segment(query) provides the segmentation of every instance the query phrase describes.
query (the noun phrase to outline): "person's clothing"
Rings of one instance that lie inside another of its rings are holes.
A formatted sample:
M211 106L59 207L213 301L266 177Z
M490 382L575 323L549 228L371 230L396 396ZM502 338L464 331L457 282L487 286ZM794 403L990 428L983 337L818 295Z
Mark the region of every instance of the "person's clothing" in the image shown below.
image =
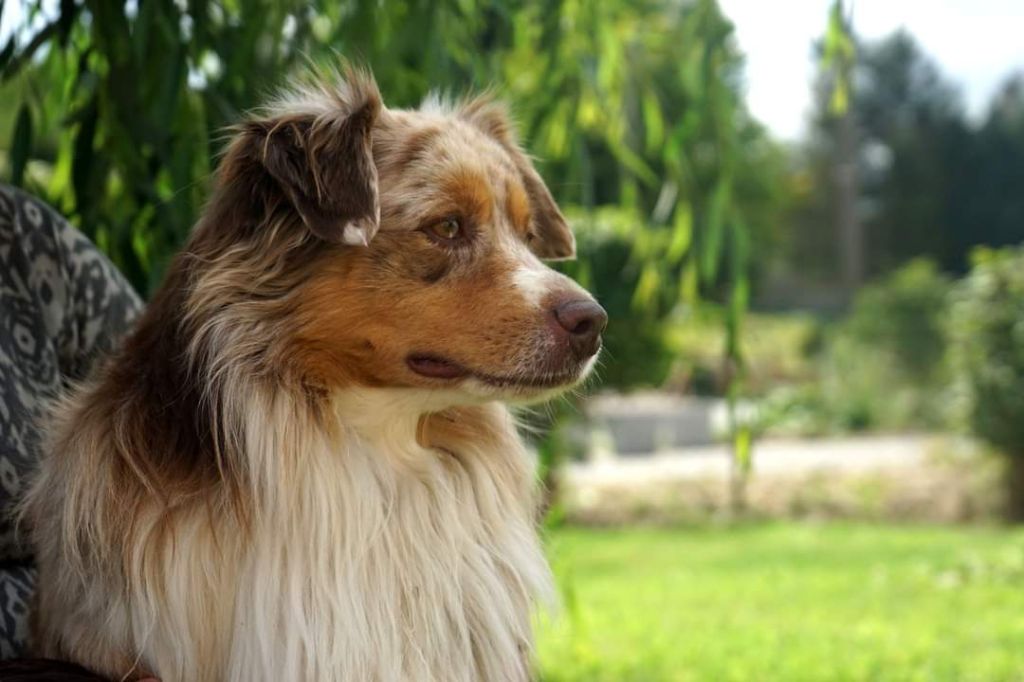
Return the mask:
M0 628L0 660L19 656L27 633L27 614L35 576L27 548L16 537L11 510L27 483L40 454L41 420L50 401L69 385L84 378L98 356L110 350L124 334L141 309L140 299L125 279L99 250L45 203L14 188L0 185L0 512Z

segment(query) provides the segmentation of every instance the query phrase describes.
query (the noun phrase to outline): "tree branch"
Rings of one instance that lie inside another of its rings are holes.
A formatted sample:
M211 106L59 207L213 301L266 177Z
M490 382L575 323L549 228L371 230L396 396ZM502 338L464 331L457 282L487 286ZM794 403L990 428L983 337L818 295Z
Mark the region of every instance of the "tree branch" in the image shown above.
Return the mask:
M0 83L6 82L20 70L33 57L35 53L57 33L65 22L70 25L75 17L67 18L62 14L47 25L36 34L24 49L12 56L0 74ZM76 15L80 10L80 6L72 5L70 10Z

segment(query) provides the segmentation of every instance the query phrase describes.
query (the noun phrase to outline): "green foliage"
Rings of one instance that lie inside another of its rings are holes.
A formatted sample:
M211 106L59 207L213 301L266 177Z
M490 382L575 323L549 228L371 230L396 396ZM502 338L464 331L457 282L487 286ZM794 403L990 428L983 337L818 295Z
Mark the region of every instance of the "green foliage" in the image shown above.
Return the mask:
M577 236L578 261L563 265L562 269L579 281L593 293L606 309L612 322L604 335L604 357L597 371L602 384L619 387L661 386L673 361L673 349L669 346L666 335L666 319L675 307L679 295L676 286L649 282L650 265L637 256L636 241L643 233L636 229L637 219L633 211L609 208L586 213L570 213L570 219ZM669 238L669 232L661 231L645 235L646 239Z
M10 153L11 179L12 183L16 185L22 184L32 142L32 131L33 127L31 115L27 106L23 105L19 108L14 130Z
M951 280L940 272L933 261L917 258L879 280L864 287L856 296L851 311L842 324L839 334L848 343L875 350L898 383L909 383L925 388L941 384L944 379L943 365L947 347L944 325L947 312Z
M949 378L945 360L947 345L945 326L951 282L928 260L916 260L867 286L858 293L848 316L837 326L828 342L822 361L821 397L835 425L844 430L933 428L944 426L948 417L946 388Z
M797 313L770 313L751 312L745 317L741 351L745 362L745 389L750 397L759 397L780 385L805 382L816 377L812 348L817 342L820 324L812 315ZM672 388L691 393L722 395L728 385L727 368L722 360L726 336L723 321L726 311L707 303L687 308L673 316L668 333L669 344L677 359L670 380Z
M975 434L1011 456L1024 457L1024 248L998 250L983 249L976 252L972 270L956 289L951 323L955 365L958 381L964 393L970 425Z
M155 286L169 257L186 236L206 197L214 159L225 141L224 129L307 63L337 62L339 53L371 65L390 107L415 106L432 89L454 94L491 86L512 104L528 148L543 159L542 171L562 205L579 205L587 213L615 207L630 216L628 228L586 244L576 271L596 274L588 283L613 302L606 381L620 388L659 382L669 368L660 326L676 302L707 294L725 302L729 376L741 376L740 323L747 306L752 254L763 245L776 217L783 156L744 109L741 93L741 59L730 24L714 0L606 0L412 0L382 3L371 0L208 0L121 2L114 0L66 0L51 17L43 0L30 0L27 15L50 19L36 34L20 31L0 53L2 76L23 107L11 142L12 179L45 196L95 240L144 294Z
M951 418L949 382L947 321L952 283L930 260L918 259L864 287L857 295L847 316L825 330L818 344L807 338L808 362L815 366L808 376L772 391L763 403L762 420L765 429L811 433L847 431L944 428Z
M5 64L4 79L22 78L23 111L48 142L32 150L47 163L47 172L26 180L31 189L48 197L106 251L137 287L146 292L156 282L169 255L183 241L205 197L212 158L218 147L214 136L256 100L300 56L301 40L285 40L285 25L302 3L274 3L245 0L229 4L152 2L131 4L101 0L61 3L58 14ZM295 37L307 35L311 25L299 19L294 26ZM12 146L12 160L23 136L20 119ZM27 3L28 14L42 13L37 3ZM12 181L23 180L12 171Z
M984 124L961 139L956 156L951 161L954 173L949 185L949 196L947 201L949 228L943 241L948 244L949 254L945 259L948 266L963 272L969 264L968 256L976 245L995 247L1016 245L1024 241L1024 194L1013 189L1024 185L1024 74L1019 73L1008 79L994 97Z
M852 74L856 59L856 45L851 30L849 17L845 16L842 0L834 0L830 10L827 28L824 39L822 59L823 66L831 72L832 78L831 95L829 99L829 111L835 115L844 115L848 110L853 88Z
M963 106L956 87L909 34L899 32L864 49L862 69L867 83L858 94L857 117L864 133L861 154L863 195L878 207L865 220L868 242L868 258L874 273L884 272L915 256L928 255L947 271L961 270L968 249L956 234L984 242L985 238L979 222L962 222L961 206L967 198L960 175L964 168L973 167L972 173L982 172L969 149L976 141L968 132Z
M1020 531L959 528L781 524L724 528L601 530L566 529L555 532L549 544L558 577L572 577L573 597L571 617L542 622L540 637L541 679L547 682L637 682L729 680L875 681L920 680L1013 680L1024 675L1020 652L1024 644L1019 615L1024 603L1019 584L1024 572L1024 535Z
M741 60L729 24L713 0L623 2L478 0L460 3L430 0L390 3L250 0L128 3L84 0L61 3L59 12L36 33L18 33L3 51L5 88L22 106L10 150L17 182L27 166L26 184L52 201L105 249L141 290L148 291L159 279L163 264L186 235L208 190L211 163L224 141L223 129L308 62L334 62L339 52L371 65L390 106L415 106L431 89L455 93L492 86L511 103L530 149L544 159L544 173L562 203L592 209L615 206L631 213L632 225L621 235L634 276L628 294L654 320L666 314L662 299L694 298L700 289L731 298L738 315L746 303L751 236L770 233L782 165L781 154L745 112L739 91ZM650 382L657 372L616 377L615 382ZM41 2L29 2L27 16L46 16Z
M798 165L788 189L790 220L783 224L779 249L784 255L784 265L801 277L833 283L848 252L844 252L836 211L842 197L836 180L839 172L856 173L857 218L864 235L866 273L878 277L916 256L932 258L946 272L962 273L967 269L970 251L977 245L1006 246L1024 241L1024 195L1011 189L1024 184L1024 75L1010 76L996 94L979 124L969 120L958 86L905 29L878 40L862 41L853 34L856 60L851 65L848 109L844 116L837 116L833 100L841 84L836 82L842 55L848 52L832 27L836 26L835 8L822 46L823 62L816 86L814 122L809 139L799 152ZM844 138L844 120L848 115L857 123L855 139Z

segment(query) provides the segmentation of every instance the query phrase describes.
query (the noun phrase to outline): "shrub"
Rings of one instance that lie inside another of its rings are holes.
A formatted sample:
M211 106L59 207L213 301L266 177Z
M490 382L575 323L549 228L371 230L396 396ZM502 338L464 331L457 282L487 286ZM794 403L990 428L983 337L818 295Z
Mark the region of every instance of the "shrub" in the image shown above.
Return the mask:
M999 250L981 249L974 254L973 268L956 289L951 320L954 365L958 387L964 400L965 415L973 432L1008 456L1007 476L1008 514L1015 520L1024 520L1024 247Z
M945 389L948 383L946 319L951 282L931 261L920 259L912 261L859 291L848 316L837 327L826 349L823 383L834 406L836 418L841 427L856 430L872 428L932 428L944 425L947 420Z
M820 333L820 323L812 315L796 312L774 313L749 312L744 319L740 345L744 362L743 382L745 396L760 397L779 386L807 381L816 375L811 351ZM718 304L702 302L698 305L684 306L670 318L667 330L668 340L676 358L667 386L671 389L706 395L724 395L729 379L728 364L725 360L727 312Z
M851 312L843 326L843 332L854 342L875 348L888 357L887 361L902 381L922 386L930 385L942 379L946 344L944 324L951 283L929 259L915 259L877 282L868 285L857 295Z
M776 384L761 403L761 428L779 434L819 435L823 433L888 429L928 429L946 426L949 420L949 373L947 357L948 343L946 325L952 282L928 260L915 260L861 289L846 316L838 321L810 326L800 345L808 373L793 383Z

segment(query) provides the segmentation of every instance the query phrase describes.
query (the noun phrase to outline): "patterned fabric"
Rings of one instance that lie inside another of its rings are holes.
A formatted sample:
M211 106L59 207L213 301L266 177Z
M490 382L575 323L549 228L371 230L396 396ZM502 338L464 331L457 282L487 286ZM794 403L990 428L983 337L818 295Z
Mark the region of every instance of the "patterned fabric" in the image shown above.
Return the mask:
M95 358L114 347L141 309L141 301L120 273L91 243L45 204L15 189L0 184L0 659L18 655L26 634L26 614L35 576L27 550L16 536L10 513L39 457L40 437L39 419L45 414L47 404L66 386L85 377Z
M36 570L26 561L0 563L0 660L14 659L24 654L23 650L28 634L28 617L31 598L35 586Z

